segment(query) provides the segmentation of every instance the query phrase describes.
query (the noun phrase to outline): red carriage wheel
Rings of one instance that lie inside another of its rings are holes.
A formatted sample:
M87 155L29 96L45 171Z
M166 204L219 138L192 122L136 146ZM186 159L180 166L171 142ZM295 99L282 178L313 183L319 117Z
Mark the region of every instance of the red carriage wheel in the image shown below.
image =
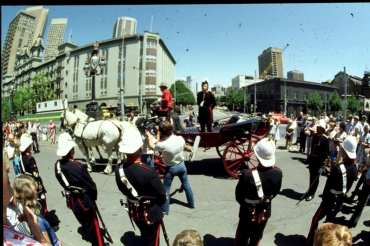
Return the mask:
M258 160L254 152L253 148L258 141L258 140L252 138L251 140L240 140L230 141L225 150L223 156L223 162L225 169L232 177L237 178L241 175L241 173L244 169L253 168L258 165Z
M219 156L222 158L223 156L224 151L229 143L230 142L227 142L221 145L216 147L216 150Z
M166 166L163 161L162 153L157 151L155 152L154 153L154 165L157 171L160 178L162 179L164 178L164 174L165 172Z

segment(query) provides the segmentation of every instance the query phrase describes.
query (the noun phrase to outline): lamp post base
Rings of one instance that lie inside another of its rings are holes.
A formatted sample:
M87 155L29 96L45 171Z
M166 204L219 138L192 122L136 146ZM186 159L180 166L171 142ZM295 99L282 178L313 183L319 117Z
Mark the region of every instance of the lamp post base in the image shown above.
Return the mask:
M94 118L95 120L99 120L103 118L103 113L100 106L99 107L98 103L93 101L94 102L92 102L86 106L86 112L85 112L90 118Z

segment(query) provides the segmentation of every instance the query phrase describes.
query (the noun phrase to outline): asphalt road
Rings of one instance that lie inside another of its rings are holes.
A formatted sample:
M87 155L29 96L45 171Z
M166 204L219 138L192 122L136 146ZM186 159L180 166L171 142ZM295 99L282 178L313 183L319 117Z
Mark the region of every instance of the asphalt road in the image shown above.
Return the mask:
M205 246L223 245L224 246L233 245L238 219L239 208L234 195L237 180L230 177L224 169L222 161L217 154L214 147L205 152L200 148L194 162L186 162L189 180L194 193L196 209L189 209L186 205L185 193L179 193L180 181L175 178L172 185L172 190L170 214L164 217L164 221L171 245L177 233L187 229L195 229L203 236ZM303 236L307 236L312 218L322 200L319 196L326 182L326 176L321 176L316 198L309 202L303 201L298 205L296 204L303 193L307 190L309 183L309 176L307 166L304 162L305 156L294 151L290 152L281 148L286 145L283 136L278 142L278 147L276 153L276 166L283 170L283 182L281 192L272 202L272 216L267 223L261 245L302 245L300 241ZM56 234L65 246L81 246L90 245L84 238L84 234L71 210L67 209L65 201L61 194L62 188L55 177L54 166L56 159L56 146L46 142L41 142L41 152L34 155L36 160L47 191L46 197L49 211L56 214L60 222L60 228ZM106 175L102 173L107 162L107 156L102 152L105 159L95 166L91 175L98 188L98 197L97 204L110 234L114 241L114 245L142 245L138 229L133 229L126 212L118 201L124 198L116 186L114 175ZM370 245L370 212L368 203L356 228L351 229L354 239L354 246ZM350 218L352 209L355 204L345 204L335 220L336 223L343 223ZM227 116L222 112L214 112L214 119L221 118ZM76 150L75 159L83 161L81 152ZM165 245L163 234L161 234L161 245ZM14 173L11 168L10 177L14 179ZM187 117L185 113L181 118ZM284 124L280 127L284 130Z

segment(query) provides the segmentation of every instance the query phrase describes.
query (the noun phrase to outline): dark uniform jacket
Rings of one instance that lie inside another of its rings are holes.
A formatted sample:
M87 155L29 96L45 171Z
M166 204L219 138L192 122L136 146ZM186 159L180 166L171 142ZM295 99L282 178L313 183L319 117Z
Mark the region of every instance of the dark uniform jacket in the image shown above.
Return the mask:
M343 163L340 163L333 168L327 180L324 188L322 206L329 211L333 210L337 212L340 210L340 206L343 202L344 197L343 194L332 194L331 190L337 191L339 192L343 190L343 181L342 172L340 166L338 166ZM352 186L356 178L357 173L357 169L356 165L352 162L345 162L344 165L346 170L347 180L346 189L346 193L348 193Z
M32 176L35 180L36 181L38 186L37 189L38 193L42 193L40 192L46 193L46 191L39 173L35 158L32 156L30 152L25 152L21 153L21 156L23 164L25 170L22 169L22 174L26 174Z
M323 163L329 156L329 142L327 138L323 135L319 136L316 134L314 134L312 141L311 152L311 156L317 158L317 160L315 160L315 163L309 163L314 165L320 167Z
M197 105L200 106L201 102L204 100L203 106L206 107L211 107L213 110L216 105L215 97L211 91L203 92L205 91L199 91L197 95Z
M119 171L119 167L123 165L123 169L126 177L132 186L137 191L138 195L142 198L140 202L136 204L129 202L130 218L137 221L145 221L148 225L162 221L163 213L161 206L166 200L166 194L165 189L155 169L142 164L134 163L123 163L125 164L118 164L115 169L116 181L118 187L121 192L130 199L137 201L138 199L132 195L131 191L129 191L125 184L122 183ZM142 204L146 200L150 200L150 204Z
M55 164L55 175L62 187L66 190L66 194L67 206L70 209L75 212L82 212L91 208L96 208L97 192L97 188L95 183L92 179L87 170L87 165L76 162L74 160L60 159ZM61 170L68 182L70 186L76 187L82 189L82 191L75 188L68 188L62 179L61 175L58 174L57 165L59 161ZM67 195L68 191L71 195Z
M271 199L267 206L265 203L256 204L252 204L245 202L245 198L252 200L261 200L258 196L257 190L252 173L253 169L247 169L240 178L238 184L237 184L235 193L237 202L240 204L239 218L248 220L253 222L260 223L266 221L271 215ZM278 194L281 188L282 182L282 170L276 167L271 168L257 168L262 185L263 192L265 197L270 197L272 200Z

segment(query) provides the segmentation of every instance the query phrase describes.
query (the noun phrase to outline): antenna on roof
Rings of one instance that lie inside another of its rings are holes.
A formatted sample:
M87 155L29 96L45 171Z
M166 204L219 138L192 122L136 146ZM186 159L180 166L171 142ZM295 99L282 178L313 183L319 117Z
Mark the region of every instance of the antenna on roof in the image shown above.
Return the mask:
M72 30L70 30L70 34L68 40L69 42L70 40L71 36L72 38L71 32L72 34Z
M153 20L153 14L151 20L150 32L152 32L152 28Z

